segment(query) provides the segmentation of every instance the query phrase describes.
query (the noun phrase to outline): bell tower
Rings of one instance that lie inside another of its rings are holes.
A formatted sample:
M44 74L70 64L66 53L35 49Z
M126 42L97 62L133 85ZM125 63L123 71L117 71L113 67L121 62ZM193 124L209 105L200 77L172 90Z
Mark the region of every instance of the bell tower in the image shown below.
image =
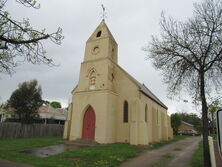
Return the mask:
M118 46L116 42L103 19L101 22L86 42L84 58L83 62L81 64L80 74L78 86L76 90L77 92L80 91L94 91L109 90L114 91L114 86L113 82L115 70L114 69L115 64L117 64L117 59Z
M73 96L72 105L72 121L70 125L70 135L69 139L74 140L79 138L92 139L100 143L111 143L115 142L116 128L116 107L117 105L116 100L118 95L116 91L117 71L117 51L118 47L116 42L103 19L95 30L86 42L84 58L83 62L81 63L79 79L78 84L72 92Z
M115 63L117 63L117 51L118 47L116 42L108 28L104 20L102 20L98 27L96 29L87 41L86 44L84 60L84 62L89 61L97 60L102 59L109 59Z

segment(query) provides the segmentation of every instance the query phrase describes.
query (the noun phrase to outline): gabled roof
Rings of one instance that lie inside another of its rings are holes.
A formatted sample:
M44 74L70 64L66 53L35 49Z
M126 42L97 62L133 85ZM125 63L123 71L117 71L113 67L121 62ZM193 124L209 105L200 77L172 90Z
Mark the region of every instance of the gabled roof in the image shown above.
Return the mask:
M191 124L184 121L181 121L183 124L193 127L194 125Z
M164 104L164 103L159 100L159 98L158 98L147 88L145 84L141 84L143 85L140 84L140 90L142 92L153 100L155 101L164 108L167 109L169 108Z
M66 120L67 116L67 110L64 108L59 108L55 109L49 105L45 106L41 106L38 110L40 117L40 118L45 119L49 119L62 120Z
M145 95L150 98L161 106L166 109L168 109L168 107L162 102L148 89L145 84L142 84L139 82L127 72L117 64L116 65L132 80L137 86L138 86L141 92Z
M44 113L48 112L48 106L40 106L38 110L39 113Z

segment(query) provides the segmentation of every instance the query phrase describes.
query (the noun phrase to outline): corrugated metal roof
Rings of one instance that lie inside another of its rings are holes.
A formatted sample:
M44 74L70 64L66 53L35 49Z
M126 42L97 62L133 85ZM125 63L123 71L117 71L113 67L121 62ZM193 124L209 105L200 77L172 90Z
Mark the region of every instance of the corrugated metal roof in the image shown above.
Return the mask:
M143 85L140 85L140 90L148 96L155 101L164 108L167 109L169 108L162 102L148 89L145 84L141 84Z
M168 109L168 108L164 103L159 100L160 99L156 97L145 85L146 84L142 84L139 82L127 72L117 64L116 64L123 72L127 74L130 79L139 87L141 92L153 100L161 106L166 109Z
M55 109L49 105L47 106L41 106L38 111L39 111L40 118L46 119L46 118L50 119L61 120L66 120L67 116L67 110L65 108L61 108Z
M189 126L193 126L191 127L195 126L191 124L184 121L180 121L183 123Z

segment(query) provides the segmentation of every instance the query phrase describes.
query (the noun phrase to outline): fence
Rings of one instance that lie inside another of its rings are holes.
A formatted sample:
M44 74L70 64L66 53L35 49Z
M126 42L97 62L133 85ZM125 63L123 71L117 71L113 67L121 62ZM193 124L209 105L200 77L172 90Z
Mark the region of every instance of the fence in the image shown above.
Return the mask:
M32 124L30 125L18 123L8 122L6 123L0 123L0 139L17 138L25 138L34 137L53 136L62 136L63 134L64 125L54 124Z

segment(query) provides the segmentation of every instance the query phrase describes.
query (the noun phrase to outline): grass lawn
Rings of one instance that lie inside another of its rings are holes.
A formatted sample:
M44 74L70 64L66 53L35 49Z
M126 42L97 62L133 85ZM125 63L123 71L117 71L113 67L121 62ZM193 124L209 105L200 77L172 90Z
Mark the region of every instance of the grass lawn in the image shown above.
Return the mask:
M203 142L201 142L203 141L199 142L199 145L193 156L191 163L191 167L203 167Z
M123 161L131 157L135 156L140 152L146 149L150 150L159 148L166 144L167 144L184 138L188 136L175 136L173 140L166 142L162 142L147 146L135 146L127 144L113 144L83 148L76 150L64 152L59 154L50 156L45 158L39 158L34 156L34 155L22 153L17 151L33 148L54 145L61 143L62 139L59 137L48 137L36 138L20 139L0 140L0 158L5 159L16 162L19 162L32 165L36 167L96 167L115 167L119 165Z

